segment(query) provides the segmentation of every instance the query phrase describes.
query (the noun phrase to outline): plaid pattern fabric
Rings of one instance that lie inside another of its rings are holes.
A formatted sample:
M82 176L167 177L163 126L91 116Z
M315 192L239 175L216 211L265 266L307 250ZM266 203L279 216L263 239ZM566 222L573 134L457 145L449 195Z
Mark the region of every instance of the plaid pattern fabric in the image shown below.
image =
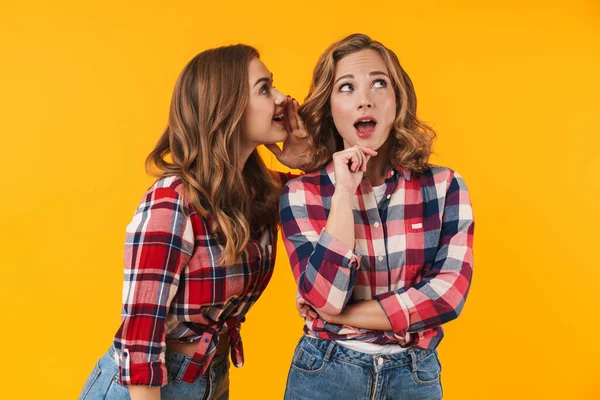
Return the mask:
M160 386L168 383L165 359L166 341L198 342L198 346L182 380L192 382L206 371L217 349L220 333L228 332L230 336L232 361L238 367L243 364L243 352L239 329L246 313L262 294L272 275L275 258L276 233L269 229L264 229L258 238L251 240L236 263L225 266L217 263L223 249L211 233L212 220L202 218L191 209L183 197L181 179L167 176L158 180L145 194L126 230L122 323L114 339L115 360L119 366L121 384Z
M459 174L447 168L434 167L417 177L398 167L392 169L385 180L386 190L382 200L377 204L370 181L363 179L356 192L353 206L355 241L355 248L349 248L324 231L331 205L331 198L335 189L333 163L325 168L290 181L284 187L280 201L280 214L283 237L300 295L310 304L330 314L340 313L349 302L373 299L377 300L391 323L393 331L375 331L327 323L320 318L306 324L304 329L307 334L324 339L350 339L381 344L392 343L423 348L436 348L443 336L442 324L456 318L462 310L470 285L473 263L473 240L474 220L467 187Z

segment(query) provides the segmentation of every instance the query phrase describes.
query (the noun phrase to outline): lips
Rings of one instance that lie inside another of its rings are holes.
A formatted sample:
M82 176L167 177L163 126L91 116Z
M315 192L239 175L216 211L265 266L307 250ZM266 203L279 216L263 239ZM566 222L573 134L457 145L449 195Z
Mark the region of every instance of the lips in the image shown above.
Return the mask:
M361 138L367 138L371 136L375 130L377 123L376 119L371 116L363 116L356 120L354 124L355 129L357 135Z

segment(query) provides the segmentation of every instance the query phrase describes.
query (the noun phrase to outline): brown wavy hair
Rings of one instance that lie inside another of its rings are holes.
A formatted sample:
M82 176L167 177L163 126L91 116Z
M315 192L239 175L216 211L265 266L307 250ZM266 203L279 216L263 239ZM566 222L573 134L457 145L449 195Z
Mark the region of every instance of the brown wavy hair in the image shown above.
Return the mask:
M333 89L337 62L346 56L367 49L372 49L382 57L389 71L396 98L396 117L391 133L393 140L389 155L391 164L396 165L416 173L421 173L428 169L432 143L436 135L432 128L417 119L416 113L417 103L415 91L411 80L400 64L394 52L378 42L363 34L352 34L331 45L320 57L315 67L309 92L303 104L299 109L299 113L306 126L310 141L316 154L307 170L313 170L321 168L330 162L334 153L343 149L343 140L336 128L331 114L330 99Z
M239 44L207 50L196 55L185 67L178 77L171 100L168 126L145 161L148 172L158 177L177 176L183 181L184 195L193 210L202 217L212 221L212 233L224 247L219 263L231 264L240 256L250 239L251 234L269 226L276 230L278 201L280 185L266 167L255 148L244 166L239 165L241 130L241 121L249 99L248 67L251 60L259 57L258 51L250 46Z

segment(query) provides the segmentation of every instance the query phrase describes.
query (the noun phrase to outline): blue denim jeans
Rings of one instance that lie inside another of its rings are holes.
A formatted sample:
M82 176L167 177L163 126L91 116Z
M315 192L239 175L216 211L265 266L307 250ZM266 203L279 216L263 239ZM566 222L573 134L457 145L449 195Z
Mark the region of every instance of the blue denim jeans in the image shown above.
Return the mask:
M215 400L225 400L229 398L229 363L228 352L215 356L207 372L192 383L181 381L192 357L170 351L165 354L166 367L168 372L168 385L161 387L161 399L166 400L172 399L185 400L202 400L206 399ZM130 400L129 388L119 383L119 376L118 367L114 359L114 349L112 346L107 353L100 358L86 382L78 400Z
M443 398L440 377L441 369L436 350L427 350L411 348L404 352L391 355L369 354L358 352L339 345L334 341L303 336L296 348L289 372L285 396L285 400L345 400L349 399L382 400L400 399L407 400L430 400Z

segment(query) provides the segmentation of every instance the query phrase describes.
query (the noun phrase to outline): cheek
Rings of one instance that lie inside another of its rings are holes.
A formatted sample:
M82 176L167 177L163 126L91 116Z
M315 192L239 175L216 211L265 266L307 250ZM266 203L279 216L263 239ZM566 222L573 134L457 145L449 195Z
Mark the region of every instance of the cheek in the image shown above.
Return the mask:
M249 102L246 108L246 112L250 118L263 118L266 116L270 116L272 117L274 109L274 103L271 101L264 98L260 99L256 98Z
M250 122L252 119L256 117L256 106L254 102L249 102L246 107L244 111L244 119Z
M344 123L348 120L351 120L352 115L351 114L353 109L352 106L348 100L344 101L343 99L331 99L331 113L337 126Z
M394 122L396 115L396 100L394 95L390 96L386 96L383 103L383 113L387 122L392 123Z
M247 139L252 140L257 140L267 128L265 120L265 115L264 108L259 107L259 105L255 103L249 103L246 108L244 113L243 120L244 134Z

